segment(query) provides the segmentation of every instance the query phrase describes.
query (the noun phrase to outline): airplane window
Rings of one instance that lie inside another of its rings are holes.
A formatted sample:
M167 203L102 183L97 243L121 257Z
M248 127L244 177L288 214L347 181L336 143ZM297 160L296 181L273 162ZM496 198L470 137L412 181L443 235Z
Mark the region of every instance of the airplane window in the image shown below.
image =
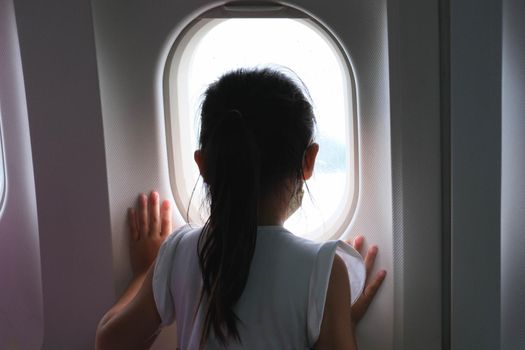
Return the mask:
M305 84L313 101L317 122L316 142L321 145L313 178L308 181L302 207L285 223L285 227L297 234L312 239L323 239L334 238L342 234L352 218L357 198L357 167L355 86L348 58L332 36L314 20L302 18L202 18L195 21L179 35L170 53L166 68L164 80L168 140L170 157L170 177L177 206L184 217L187 211L192 222L203 222L206 216L201 207L203 192L197 169L193 161L193 151L198 147L198 113L202 95L208 84L214 81L226 71L243 67L267 67L284 66L296 73ZM188 211L188 205L195 185L195 191Z

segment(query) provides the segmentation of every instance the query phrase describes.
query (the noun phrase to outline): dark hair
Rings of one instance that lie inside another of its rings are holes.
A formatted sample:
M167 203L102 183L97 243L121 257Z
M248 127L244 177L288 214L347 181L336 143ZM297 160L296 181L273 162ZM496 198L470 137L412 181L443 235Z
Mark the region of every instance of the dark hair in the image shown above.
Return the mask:
M239 320L233 309L242 294L246 284L256 243L258 206L261 196L282 186L291 178L302 180L302 168L304 153L313 138L315 120L311 104L300 84L281 72L269 68L263 69L241 69L227 73L208 87L205 93L201 113L200 147L203 166L202 172L210 208L210 216L203 228L198 244L198 253L203 282L201 301L205 300L205 315L202 332L201 345L205 343L212 329L218 341L225 345L231 339L241 342L237 326Z

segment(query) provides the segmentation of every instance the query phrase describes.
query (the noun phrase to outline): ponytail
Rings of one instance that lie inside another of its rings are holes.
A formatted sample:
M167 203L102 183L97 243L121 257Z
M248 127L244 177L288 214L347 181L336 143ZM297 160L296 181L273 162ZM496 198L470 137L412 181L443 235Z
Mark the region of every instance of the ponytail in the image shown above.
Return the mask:
M208 199L210 203L210 216L204 226L198 242L198 254L203 283L200 302L204 304L204 321L202 329L201 346L205 344L212 330L216 338L224 345L232 338L240 343L240 336L237 326L239 320L233 309L242 294L246 284L257 238L257 224L258 202L260 187L260 153L254 135L247 121L238 110L230 110L214 116L215 122L205 143L200 145L204 164L203 177L208 189Z
M211 335L224 345L231 340L241 342L238 326L241 321L233 311L245 288L256 244L259 200L270 194L287 194L289 181L301 179L304 151L313 139L315 119L307 95L295 81L282 73L271 69L240 69L225 74L206 89L201 110L201 125L199 141L201 154L201 172L207 188L207 197L210 207L210 215L199 238L197 250L203 283L199 305L203 309L204 319L202 328L201 347Z

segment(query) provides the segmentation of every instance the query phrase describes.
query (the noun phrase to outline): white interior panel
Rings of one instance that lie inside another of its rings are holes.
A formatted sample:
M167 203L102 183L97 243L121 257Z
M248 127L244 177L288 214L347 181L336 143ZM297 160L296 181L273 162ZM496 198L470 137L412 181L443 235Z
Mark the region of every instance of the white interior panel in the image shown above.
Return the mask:
M41 349L43 338L43 316L40 253L32 157L24 85L15 15L12 0L0 1L0 152L3 152L3 162L0 155L0 172L6 171L0 178L3 183L0 187L4 193L0 197L0 349Z
M442 196L446 189L442 187L442 163L446 164L446 153L442 148L442 136L448 133L441 118L447 111L440 112L440 82L438 1L392 0L388 3L388 15L392 154L393 206L395 308L394 331L395 348L406 350L428 350L447 349L442 328L442 313L448 307L442 300L448 291L444 289L442 263L448 259L445 240L446 224L442 224Z
M19 250L9 250L26 264L34 259L40 263L41 285L32 269L16 272L19 279L29 278L41 286L43 317L43 338L34 337L42 344L26 349L94 349L95 332L98 321L114 300L111 247L105 154L98 84L91 4L87 1L64 2L60 0L37 2L30 0L14 0L25 95L23 105L27 107L28 132L20 134L6 130L6 134L20 142L29 134L31 145L31 155L20 146L14 155L21 161L32 159L32 172L14 174L10 162L9 140L6 140L8 202L12 200L21 202L13 215L21 220L24 215L36 215L29 198L24 198L24 191L30 190L33 179L38 216L38 240L34 237ZM26 303L17 308L18 312L28 307L38 313L38 308L27 303L31 298L19 286L16 295ZM25 180L21 188L11 188L12 183ZM31 251L39 240L39 256ZM13 312L7 316L16 321L18 313ZM14 84L9 84L4 91L13 91ZM3 279L0 294L4 295L4 281L10 279ZM24 115L15 117L18 122L24 121ZM25 332L25 341L32 338ZM10 96L7 101L18 101ZM12 227L22 228L11 222ZM3 61L0 70L4 73ZM15 70L6 69L6 74Z
M169 51L182 29L201 13L219 4L203 0L195 1L142 1L138 2L93 0L98 67L102 105L109 191L113 248L113 267L116 289L121 292L130 278L125 211L136 199L138 192L158 189L163 197L173 200L169 176L162 80ZM311 0L299 0L291 3L324 24L342 44L349 56L355 73L358 123L357 130L359 149L359 195L354 218L345 229L344 238L363 233L368 242L378 244L380 251L377 266L388 270L387 278L367 316L358 329L360 344L362 349L402 349L403 341L393 339L403 337L404 332L394 332L394 327L402 330L404 318L395 315L406 315L403 310L414 308L404 296L403 239L404 230L401 224L393 237L392 173L387 18L386 1L340 0L319 1ZM411 292L421 301L425 299L425 289L439 290L439 257L434 261L422 263L420 250L413 244L408 247L413 250L405 264L424 273L426 263L436 267L430 285L425 285L421 293L416 285ZM439 203L438 210L424 215L419 221L416 216L409 222L413 231L420 231L429 216L440 221ZM175 328L163 332L156 349L165 349L174 339ZM417 189L434 186L435 182L419 181L411 194L411 208L417 208ZM417 161L401 169L413 175L403 180L418 179ZM430 332L433 344L439 344L439 328ZM429 297L439 310L439 293ZM410 138L396 155L415 143ZM176 212L176 223L183 223L181 212ZM431 139L433 147L439 144L439 133L436 139ZM416 344L422 345L427 337L423 335ZM439 314L433 313L427 317L439 320ZM418 339L417 331L409 335ZM403 210L402 201L395 204ZM395 261L400 264L401 268L393 266ZM433 128L434 121L425 125ZM433 159L431 171L435 171ZM416 314L408 312L410 318Z
M242 2L221 8L222 2L203 0L112 0L96 0L80 2L9 0L0 2L0 116L5 173L3 206L0 210L0 349L76 349L93 348L96 323L129 282L131 271L129 262L126 208L134 204L138 193L157 189L163 197L174 201L167 139L164 80L169 52L185 27L198 16L215 7L226 17L286 17L298 11L322 24L347 55L354 76L353 103L356 121L346 121L355 127L356 161L356 200L351 221L345 221L338 231L343 239L363 234L369 243L378 244L380 253L375 267L387 269L387 278L357 332L361 350L432 350L441 348L441 192L437 0L425 2L417 0L294 0L287 6L261 4L251 7ZM482 158L469 164L470 147L460 141L470 135L473 115L469 104L462 104L455 114L462 123L456 125L456 177L462 180L457 187L456 216L464 226L457 226L457 261L463 258L467 263L457 265L457 298L470 306L457 312L471 329L481 322L470 314L481 302L468 294L484 276L484 270L472 274L468 253L477 229L490 235L493 230L469 210L463 217L461 209L483 204ZM504 144L503 201L504 225L503 254L515 272L524 266L513 242L516 233L511 209L523 208L512 190L519 179L512 177L522 164L513 162L521 143L515 131L522 127L518 119L519 101L509 96L508 136ZM162 333L154 349L173 349L176 328L171 327ZM491 123L483 124L485 132L473 136L476 145L492 146L490 130L496 130ZM514 76L514 52L508 51L507 87L520 86ZM511 277L502 274L502 291L509 291L507 301L517 297ZM481 71L465 53L459 71L474 69L477 77ZM462 102L461 92L482 86L473 80L459 86L456 101ZM469 51L470 42L461 36L456 49ZM469 332L462 335L458 349L469 348ZM458 25L471 7L463 6L456 12ZM492 167L488 179L496 184L498 169ZM182 224L184 212L175 211L175 223ZM482 212L494 223L489 205ZM491 190L489 204L494 205L497 191ZM490 148L487 154L497 161L495 148ZM481 261L494 271L494 267L489 258ZM484 116L483 106L473 110ZM469 222L476 222L476 230L470 229ZM487 86L494 86L489 74ZM471 184L479 186L469 193Z

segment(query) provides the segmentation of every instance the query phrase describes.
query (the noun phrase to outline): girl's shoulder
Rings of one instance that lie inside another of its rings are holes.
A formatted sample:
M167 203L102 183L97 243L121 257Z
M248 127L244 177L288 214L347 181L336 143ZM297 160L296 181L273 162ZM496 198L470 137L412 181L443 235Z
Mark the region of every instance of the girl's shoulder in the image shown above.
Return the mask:
M181 226L176 229L168 236L162 246L171 247L176 246L180 243L197 238L202 230L202 227L196 227L189 224L184 224L186 225Z
M334 258L336 254L344 261L351 284L352 302L354 302L361 293L364 287L366 273L363 258L352 246L341 240L313 241L296 235L282 227L275 226L267 227L258 227L257 249L272 260L279 261L291 261L293 266L298 265L307 270L310 275L311 280L321 285L327 285Z
M281 252L287 255L297 255L312 260L321 259L326 256L328 259L332 258L340 243L340 241L313 241L297 235L289 231L285 228L281 226L259 226L258 228L257 245L266 245L276 254Z
M174 268L182 268L184 269L188 267L187 259L190 258L195 249L187 249L187 245L197 241L201 228L185 225L178 228L168 236L160 248L155 262L152 285L155 303L163 325L168 325L172 323L175 318L171 279Z

